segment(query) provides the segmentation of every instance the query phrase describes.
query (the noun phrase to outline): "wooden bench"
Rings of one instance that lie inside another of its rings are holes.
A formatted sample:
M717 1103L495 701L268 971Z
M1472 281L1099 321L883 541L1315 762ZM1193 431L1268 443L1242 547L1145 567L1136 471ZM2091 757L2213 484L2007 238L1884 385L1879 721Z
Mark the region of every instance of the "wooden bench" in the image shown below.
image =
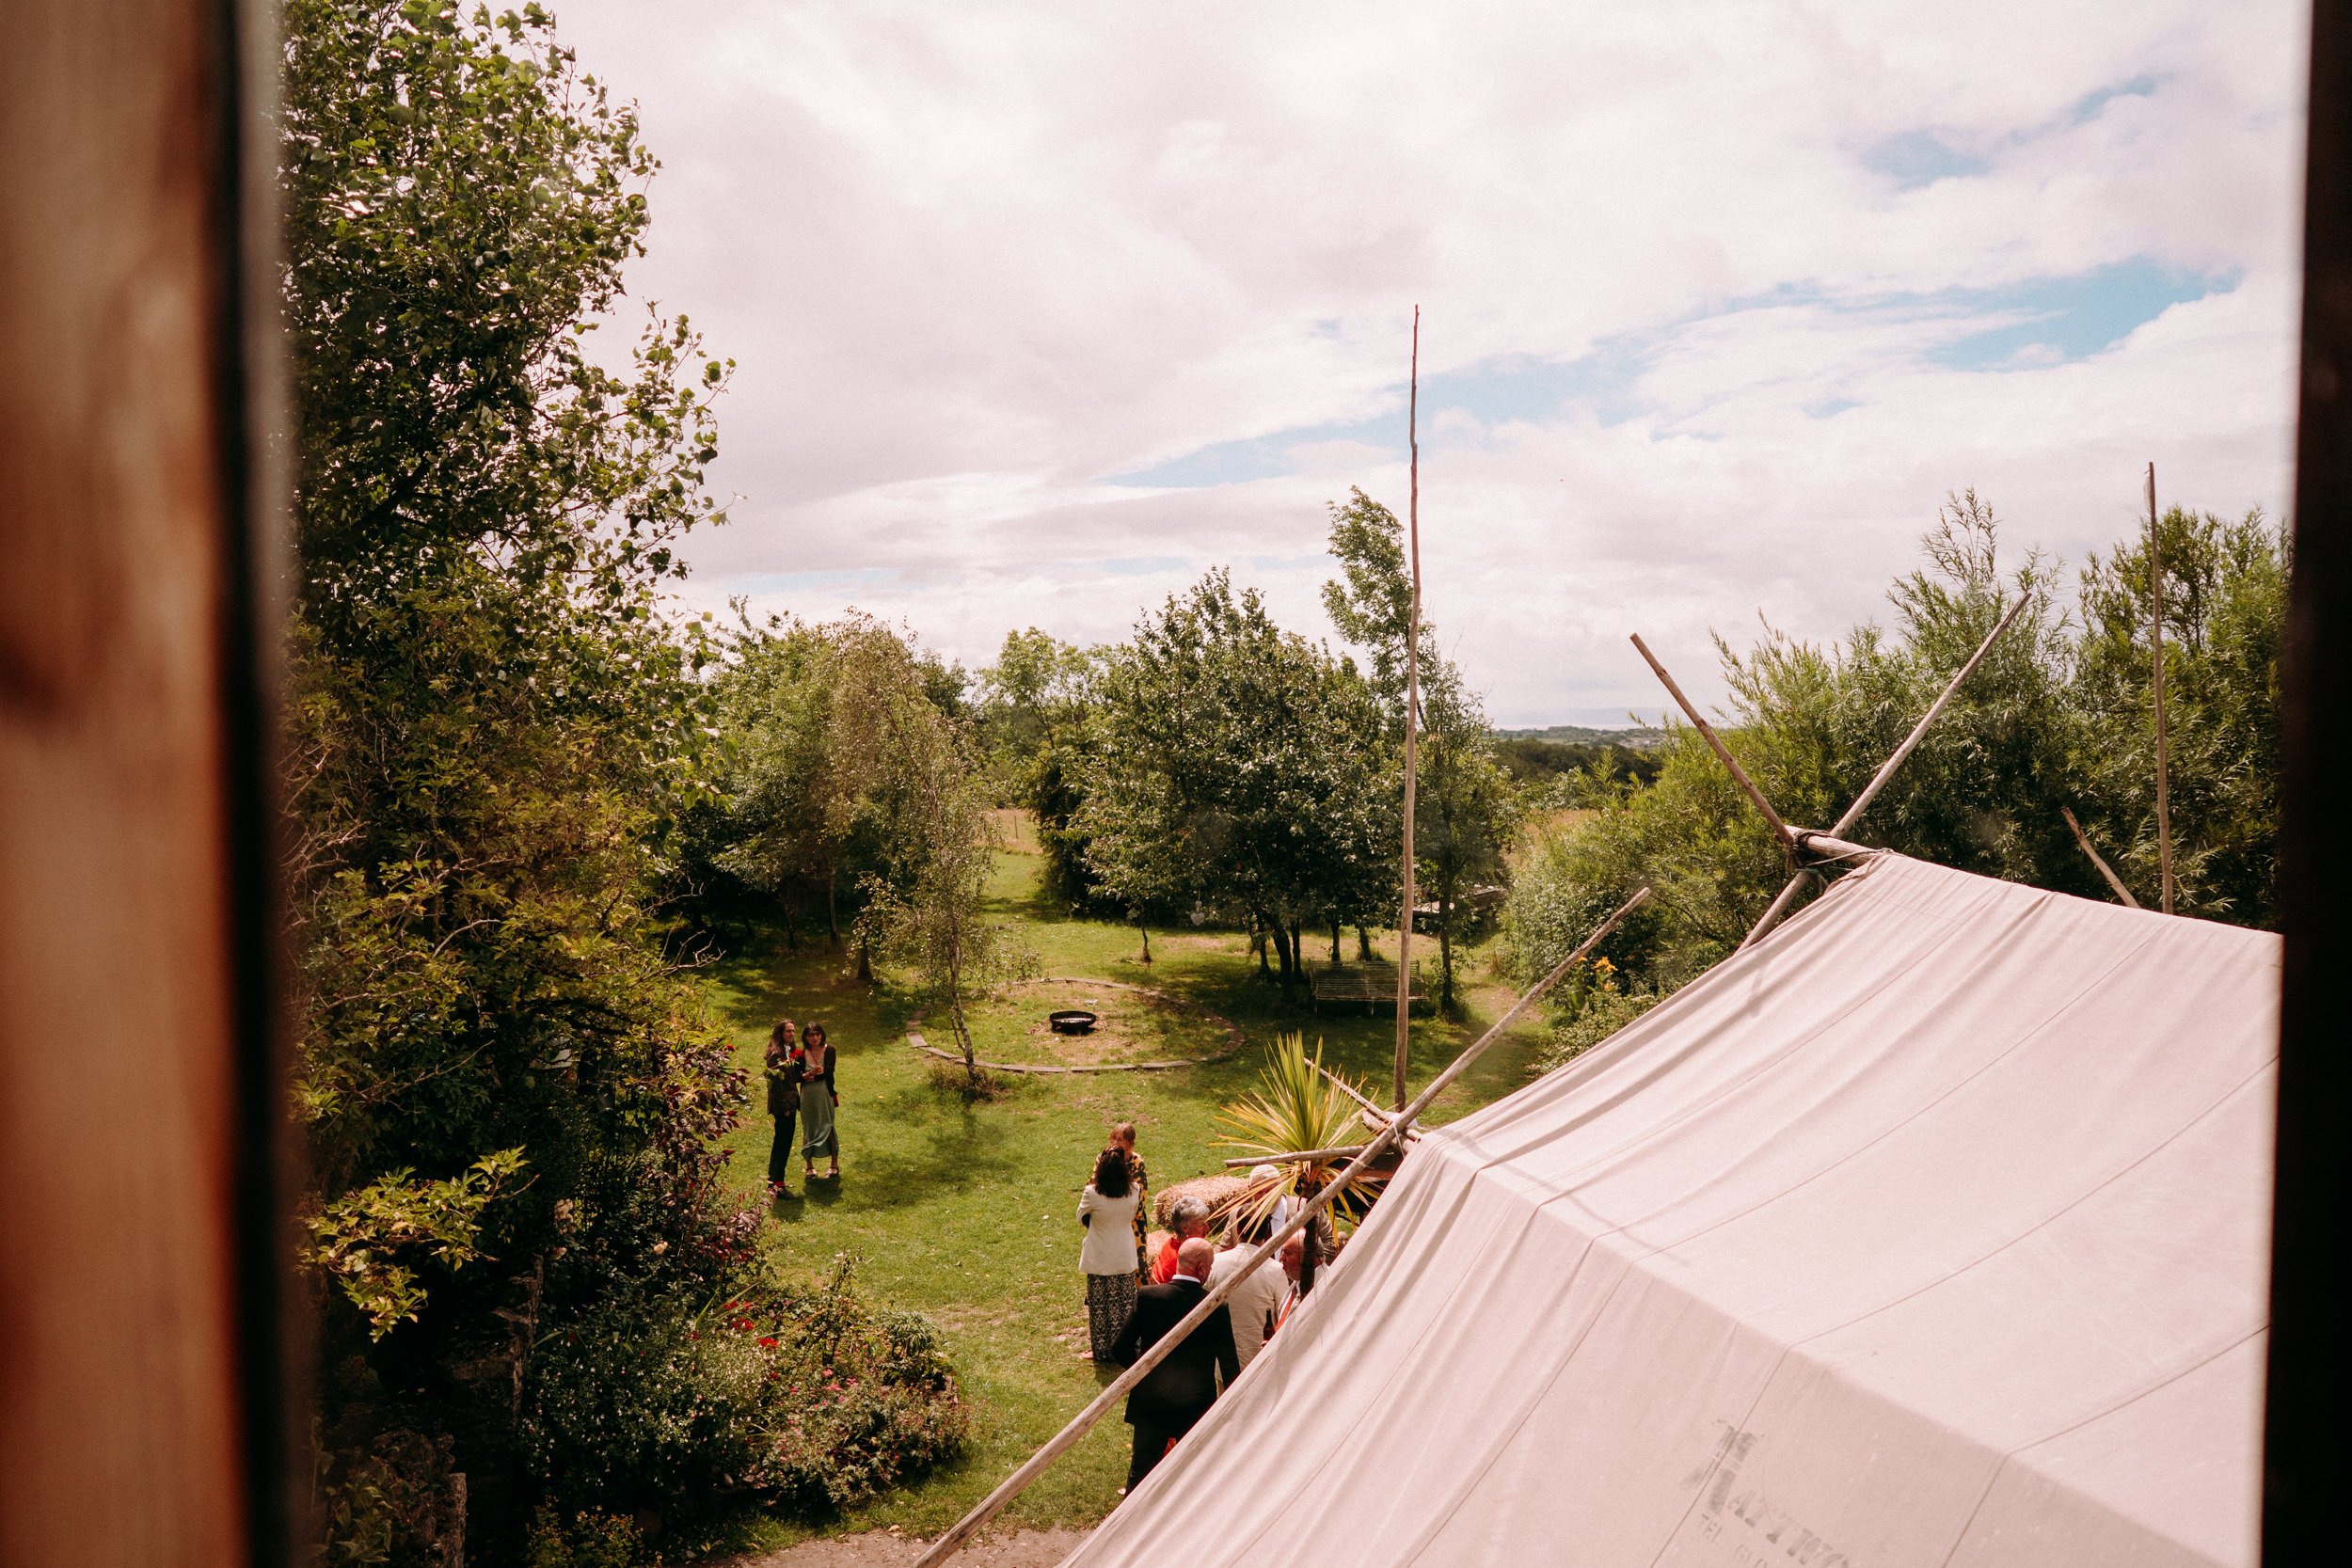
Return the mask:
M1393 1005L1397 990L1396 967L1376 962L1360 962L1352 966L1333 966L1310 971L1311 998L1318 1011L1325 1002L1361 1003L1370 1009ZM1420 965L1415 964L1409 1003L1417 1004L1427 1000L1421 987Z

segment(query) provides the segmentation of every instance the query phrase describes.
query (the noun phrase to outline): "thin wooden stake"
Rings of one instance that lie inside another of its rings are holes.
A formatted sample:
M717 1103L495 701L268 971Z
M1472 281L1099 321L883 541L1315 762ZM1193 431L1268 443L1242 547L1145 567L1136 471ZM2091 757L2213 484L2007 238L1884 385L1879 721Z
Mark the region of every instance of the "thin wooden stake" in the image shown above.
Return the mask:
M2031 593L2022 593L2019 598L2004 614L1894 752L1885 761L1866 787L1829 831L1829 835L1842 839L1919 742L1998 639L2031 600ZM1741 951L1754 944L1782 918L1810 871L1799 871L1789 880L1740 944Z
M1362 1153L1368 1145L1356 1145L1318 1149L1262 1154L1228 1159L1222 1163L1226 1168L1253 1167L1260 1164L1275 1164L1324 1161L1343 1157L1352 1158Z
M2103 857L2095 849L2070 808L2061 806L2061 814L2082 850L2091 862L2119 898L2127 906L2136 909L2140 908L2138 902Z
M1375 1130L1395 1119L1396 1111L1380 1107L1317 1061L1315 1067L1326 1080L1375 1119L1371 1124ZM1409 1139L1417 1139L1420 1135L1417 1130L1408 1128L1405 1135Z
M1794 849L1793 832L1710 726L1637 633L1629 639L1736 782L1765 818L1785 851Z
M2160 855L2160 890L2163 913L2175 913L2175 890L2169 804L2163 613L2164 581L2153 461L2147 467L2146 492L2150 527L2150 567L2152 606L2153 679L2152 684L2155 745L2155 797Z
M1400 927L1393 1085L1394 1103L1402 1109L1406 1100L1411 981L1410 945L1417 899L1415 870L1415 827L1417 775L1418 645L1422 600L1422 584L1418 550L1418 458L1417 418L1419 305L1414 307L1408 387L1408 546L1411 586L1407 647L1407 699L1405 716L1402 846L1402 911Z
M930 1546L915 1568L938 1568L1096 1423L1169 1354L1292 1236L1303 1230L1388 1149L1393 1147L1406 1124L1421 1114L1529 1008L1651 894L1645 886L1635 893L1432 1081L1330 1183L1306 1203L1221 1284L1207 1291L1200 1301L1025 1463Z

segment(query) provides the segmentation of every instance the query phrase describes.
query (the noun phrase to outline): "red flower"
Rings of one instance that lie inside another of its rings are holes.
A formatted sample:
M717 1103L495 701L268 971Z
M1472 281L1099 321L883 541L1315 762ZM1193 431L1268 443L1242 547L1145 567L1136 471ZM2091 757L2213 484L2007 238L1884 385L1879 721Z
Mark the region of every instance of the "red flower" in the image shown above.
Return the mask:
M757 1341L760 1347L768 1349L774 1349L778 1342L774 1337L763 1337Z

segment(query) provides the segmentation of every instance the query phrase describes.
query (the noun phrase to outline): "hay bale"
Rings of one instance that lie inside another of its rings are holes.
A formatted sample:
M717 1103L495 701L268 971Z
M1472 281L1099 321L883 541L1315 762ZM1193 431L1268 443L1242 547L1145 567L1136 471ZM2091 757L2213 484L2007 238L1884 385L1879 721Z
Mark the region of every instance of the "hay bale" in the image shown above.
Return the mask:
M1214 1209L1228 1201L1247 1188L1248 1182L1244 1176L1231 1174L1212 1174L1193 1178L1174 1183L1153 1196L1153 1221L1160 1229L1169 1228L1172 1206L1179 1197L1189 1196L1199 1199Z

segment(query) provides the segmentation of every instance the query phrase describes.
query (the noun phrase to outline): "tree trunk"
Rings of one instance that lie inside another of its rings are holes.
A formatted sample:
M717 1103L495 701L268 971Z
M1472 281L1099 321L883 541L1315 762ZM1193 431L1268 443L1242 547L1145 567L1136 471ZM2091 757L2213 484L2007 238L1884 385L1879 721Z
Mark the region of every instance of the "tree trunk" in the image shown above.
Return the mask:
M1302 925L1295 921L1290 927L1291 946L1294 963L1295 977L1302 981L1306 978L1305 954Z
M1141 937L1142 946L1140 962L1145 965L1151 965L1153 961L1151 950L1148 926L1139 914L1135 920Z
M1336 968L1342 964L1341 943L1342 940L1342 923L1334 916L1330 926L1330 963Z
M1285 924L1278 920L1270 927L1279 963L1279 977L1286 996L1292 986L1295 972L1295 951L1289 930Z
M793 902L780 899L780 905L786 949L793 954L798 952L796 911Z
M1441 970L1439 1009L1446 1016L1452 1016L1454 1010L1454 970L1452 957L1451 941L1454 906L1450 897L1441 894L1439 901L1438 923L1438 940Z
M870 945L862 939L857 945L856 977L859 981L869 984L873 982L874 976L872 966Z
M1261 978L1271 978L1271 971L1267 961L1267 937L1263 925L1253 920L1251 934L1251 952L1258 960Z
M838 869L837 865L829 865L826 908L830 945L836 951L841 947L842 938L837 912L837 890Z
M1355 927L1358 939L1358 950L1359 961L1370 962L1375 957L1375 952L1367 927L1359 924Z
M977 1086L979 1082L976 1050L959 998L951 993L948 1006L951 1024L967 1071L968 1082Z

